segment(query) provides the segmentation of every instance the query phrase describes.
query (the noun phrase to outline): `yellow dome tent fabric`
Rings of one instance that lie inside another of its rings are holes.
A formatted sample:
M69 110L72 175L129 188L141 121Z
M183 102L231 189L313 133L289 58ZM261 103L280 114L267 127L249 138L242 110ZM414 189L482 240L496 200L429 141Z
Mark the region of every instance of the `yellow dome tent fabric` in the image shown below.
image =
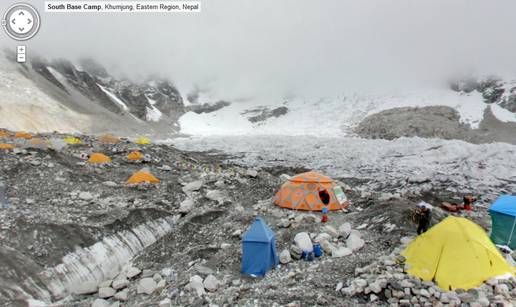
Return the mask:
M64 142L67 144L71 145L75 145L82 144L82 142L79 138L73 137L66 137L65 139L64 137Z
M448 291L460 288L466 290L477 287L490 278L512 272L511 268L481 227L466 218L450 216L413 240L402 253L408 265L407 273L418 277L426 281L434 281L442 289Z
M108 134L101 136L99 139L100 142L105 143L115 144L119 142L120 140L119 138L109 134Z
M153 183L158 184L156 183L160 183L160 180L158 179L149 172L145 171L139 171L137 172L136 172L130 177L126 183L129 184Z
M129 154L127 157L128 160L131 161L138 161L144 159L144 155L140 152L138 151L134 151L130 153Z
M15 148L15 146L11 144L1 143L0 144L0 150L11 150Z
M23 132L16 132L14 136L15 138L22 139L32 139L33 136L29 133Z
M109 163L112 161L111 158L101 153L95 153L91 155L88 161L89 163L94 164L104 164Z
M274 202L279 207L298 210L313 211L321 211L323 207L323 204L319 197L319 190L327 190L330 197L330 202L328 205L328 210L337 210L345 208L350 204L346 203L340 205L334 192L336 185L333 179L313 171L304 173L299 174L290 179L282 185L275 195Z
M150 139L143 137L138 138L135 142L136 144L143 145L147 145L151 144L151 143Z

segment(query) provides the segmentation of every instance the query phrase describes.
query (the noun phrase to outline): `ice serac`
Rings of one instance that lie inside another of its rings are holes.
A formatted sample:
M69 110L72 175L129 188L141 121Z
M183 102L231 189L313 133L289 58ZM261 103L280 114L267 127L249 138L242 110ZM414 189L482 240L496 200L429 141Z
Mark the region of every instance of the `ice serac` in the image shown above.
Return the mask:
M121 231L117 233L106 237L100 241L89 247L80 249L63 257L61 264L41 272L37 277L43 280L48 291L47 293L41 289L38 299L47 299L51 296L56 299L62 298L69 294L77 291L84 283L94 283L99 284L103 281L116 277L127 264L139 253L172 231L176 220L174 217L166 217L147 222L128 230Z

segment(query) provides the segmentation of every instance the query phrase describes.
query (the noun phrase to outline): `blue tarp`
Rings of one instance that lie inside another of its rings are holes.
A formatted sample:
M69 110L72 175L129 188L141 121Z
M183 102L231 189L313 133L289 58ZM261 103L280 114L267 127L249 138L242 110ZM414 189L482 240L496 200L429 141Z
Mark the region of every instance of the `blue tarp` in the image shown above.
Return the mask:
M276 244L275 235L272 231L261 218L257 218L244 235L242 240L243 245L242 262L242 273L248 275L263 276L272 268L278 265L279 261L276 251Z
M491 206L489 209L490 212L495 212L504 214L512 216L516 216L516 196L510 195L501 195Z

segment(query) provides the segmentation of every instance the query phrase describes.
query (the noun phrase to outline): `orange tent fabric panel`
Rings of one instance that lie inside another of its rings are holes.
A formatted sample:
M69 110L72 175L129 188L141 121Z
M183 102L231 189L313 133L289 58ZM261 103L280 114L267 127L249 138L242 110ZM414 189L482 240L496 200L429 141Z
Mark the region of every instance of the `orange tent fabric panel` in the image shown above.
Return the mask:
M142 171L140 171L135 173L128 179L127 184L131 184L150 183L160 183L160 180L148 172Z
M144 156L141 152L137 151L132 151L127 157L127 159L130 161L134 161L141 160L145 157Z
M16 132L14 137L16 138L27 139L32 139L32 135L30 133L22 132Z
M320 199L318 193L319 190L327 190L330 195L330 202L328 206L328 210L339 210L347 207L347 203L343 205L339 204L333 190L336 185L332 179L328 177L312 171L295 176L283 184L280 189L275 195L274 203L280 207L299 210L316 211L321 211L324 205Z
M15 148L15 146L11 144L1 143L0 144L0 150L11 150Z
M89 163L94 164L100 164L109 163L112 161L111 158L101 153L95 153L91 155L88 161Z

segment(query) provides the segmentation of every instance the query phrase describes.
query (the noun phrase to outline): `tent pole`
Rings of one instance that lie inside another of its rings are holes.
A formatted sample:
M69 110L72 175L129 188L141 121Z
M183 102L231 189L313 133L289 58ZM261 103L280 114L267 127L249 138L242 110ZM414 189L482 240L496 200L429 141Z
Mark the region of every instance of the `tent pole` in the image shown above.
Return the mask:
M516 223L516 217L514 217L514 220L511 231L507 244L507 246L510 246L510 241L511 243L512 238Z

